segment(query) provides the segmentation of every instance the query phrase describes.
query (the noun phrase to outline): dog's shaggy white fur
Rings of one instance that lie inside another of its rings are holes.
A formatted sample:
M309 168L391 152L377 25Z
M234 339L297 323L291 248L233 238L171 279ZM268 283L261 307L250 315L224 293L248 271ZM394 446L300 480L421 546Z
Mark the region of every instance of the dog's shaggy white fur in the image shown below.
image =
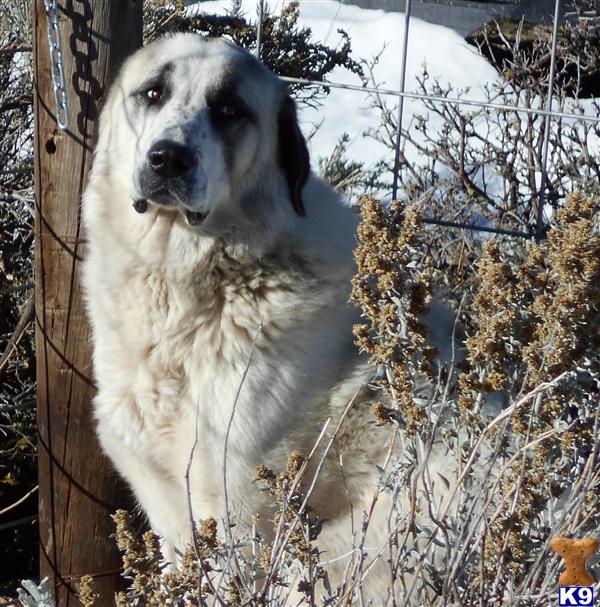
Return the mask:
M358 315L349 303L357 216L330 187L309 172L306 148L295 119L295 110L282 82L247 53L221 40L205 40L193 35L177 35L152 44L128 59L115 83L102 113L97 151L84 200L84 222L89 244L83 277L94 339L94 368L99 389L93 406L101 445L132 489L155 531L162 536L168 560L191 539L185 476L197 436L190 476L193 518L222 517L225 511L223 467L226 430L232 419L227 449L227 482L230 512L241 522L258 512L268 521L270 499L253 484L258 464L282 470L290 451L309 452L328 418L330 436L346 406L357 393L311 498L311 506L326 521L318 541L324 559L338 557L351 548L350 510L360 513L372 496L376 467L385 457L387 432L371 423L369 409L375 396L365 385L373 373L353 345L352 326ZM382 524L373 522L372 546L379 548L386 534Z

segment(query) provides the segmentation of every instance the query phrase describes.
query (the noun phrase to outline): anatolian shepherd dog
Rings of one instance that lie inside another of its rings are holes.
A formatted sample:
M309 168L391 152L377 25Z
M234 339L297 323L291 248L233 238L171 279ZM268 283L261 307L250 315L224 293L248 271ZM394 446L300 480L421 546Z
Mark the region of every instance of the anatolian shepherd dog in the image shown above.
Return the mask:
M282 81L248 53L226 41L184 34L164 38L135 53L125 64L111 90L102 113L98 143L82 214L89 244L83 277L93 332L95 373L98 389L94 409L101 446L130 486L164 545L165 557L176 563L179 551L192 540L186 473L191 458L189 479L193 518L224 517L224 457L227 461L228 508L234 520L244 523L255 513L268 522L272 499L254 483L258 464L281 471L293 450L309 454L329 418L321 445L326 445L348 403L353 401L319 476L309 504L325 522L317 542L323 560L335 559L352 550L351 509L359 529L362 511L370 507L378 466L384 462L389 431L375 426L369 407L377 397L366 385L374 373L353 344L352 327L359 317L349 301L357 216L332 189L311 172L306 144L297 123L295 106ZM375 519L366 546L378 551L385 543L387 525ZM337 562L342 571L350 556ZM309 485L314 469L306 472Z

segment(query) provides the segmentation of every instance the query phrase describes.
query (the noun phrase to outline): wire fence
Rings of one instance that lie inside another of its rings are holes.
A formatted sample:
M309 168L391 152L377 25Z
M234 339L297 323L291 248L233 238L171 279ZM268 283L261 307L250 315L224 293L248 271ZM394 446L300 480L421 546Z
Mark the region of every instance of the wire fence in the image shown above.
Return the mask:
M425 223L480 232L485 232L540 240L545 238L544 203L548 195L548 161L551 120L570 119L580 122L600 123L600 116L581 113L576 114L554 109L554 91L557 56L557 44L561 19L562 0L555 0L555 6L552 33L550 67L547 91L544 107L538 108L493 102L488 100L475 100L405 91L405 83L411 20L411 0L404 0L405 25L403 39L403 51L399 69L399 78L400 84L398 90L338 83L330 81L302 79L282 76L283 81L309 86L336 88L387 96L399 97L395 143L395 155L393 167L392 198L397 198L398 189L403 123L404 98L460 106L467 106L498 111L507 111L545 117L545 124L541 153L541 175L538 189L530 199L535 202L535 208L531 209L535 227L529 231L512 230L467 223L430 218L422 219ZM256 55L260 57L264 8L264 0L259 0L258 7L257 36L257 44Z

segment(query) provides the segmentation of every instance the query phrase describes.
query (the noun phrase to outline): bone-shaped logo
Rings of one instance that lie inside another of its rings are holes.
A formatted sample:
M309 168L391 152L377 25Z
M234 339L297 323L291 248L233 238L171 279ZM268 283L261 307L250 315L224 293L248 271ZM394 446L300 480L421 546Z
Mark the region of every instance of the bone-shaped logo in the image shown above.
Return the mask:
M559 555L563 558L565 569L561 574L559 578L559 584L562 586L591 586L595 583L594 579L588 571L585 564L587 558L596 552L599 544L598 540L594 538L572 539L561 537L554 537L550 543L550 547Z

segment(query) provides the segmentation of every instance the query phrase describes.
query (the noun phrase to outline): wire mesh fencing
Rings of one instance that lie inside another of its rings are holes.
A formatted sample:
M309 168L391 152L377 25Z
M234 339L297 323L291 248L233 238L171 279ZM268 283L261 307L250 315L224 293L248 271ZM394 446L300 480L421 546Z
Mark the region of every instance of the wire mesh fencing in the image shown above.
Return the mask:
M543 118L540 141L536 155L537 164L534 179L530 179L531 194L529 208L520 211L528 216L529 224L522 229L508 229L496 226L483 225L479 222L455 221L431 217L424 217L422 222L454 228L542 240L548 227L545 210L548 201L552 199L554 194L549 186L548 172L550 160L550 139L553 123L556 128L558 121L572 121L577 124L600 125L600 116L584 111L570 111L563 99L556 100L555 80L557 71L559 27L564 20L564 0L555 0L546 95L536 106L530 101L524 104L496 102L489 99L473 99L443 94L429 94L423 91L413 92L405 90L406 73L411 24L411 0L404 0L404 28L402 46L403 52L398 66L399 82L398 90L374 86L345 84L333 81L313 80L281 76L288 83L313 87L322 87L343 89L386 97L398 98L391 194L392 199L397 198L399 191L399 176L402 156L401 151L405 120L403 100L410 99L448 106L472 108L498 113L508 112L520 117L531 118ZM262 29L265 6L264 0L259 0L258 9L256 55L261 57ZM580 14L581 19L589 21L587 25L589 31L594 32L599 21L596 12Z

